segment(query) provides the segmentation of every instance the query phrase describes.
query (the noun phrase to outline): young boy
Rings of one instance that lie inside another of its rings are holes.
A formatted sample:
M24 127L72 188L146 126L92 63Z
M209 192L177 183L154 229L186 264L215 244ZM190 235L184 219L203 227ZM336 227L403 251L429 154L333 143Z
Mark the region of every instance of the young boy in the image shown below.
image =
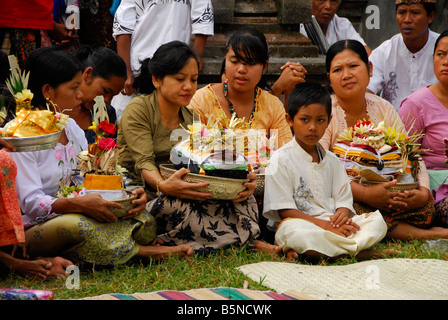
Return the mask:
M335 155L323 149L319 142L331 119L331 99L327 90L319 84L304 83L297 86L291 93L288 99L288 109L287 120L294 132L295 138L276 152L271 158L265 176L264 216L275 221L282 221L278 227L275 236L276 242L290 258L297 258L299 253L322 257L335 257L344 254L355 255L377 243L386 235L387 227L379 211L351 218L354 211L352 194L347 174Z

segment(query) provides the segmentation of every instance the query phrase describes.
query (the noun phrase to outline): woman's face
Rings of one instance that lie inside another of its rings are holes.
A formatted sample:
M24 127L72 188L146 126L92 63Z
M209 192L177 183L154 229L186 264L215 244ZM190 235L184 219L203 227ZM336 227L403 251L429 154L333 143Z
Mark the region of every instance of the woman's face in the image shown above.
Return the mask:
M349 49L346 49L339 53L333 58L328 76L330 80L331 86L335 94L340 98L353 98L357 97L361 94L365 94L366 89L369 83L372 66L373 65L369 64L369 69L357 53Z
M98 76L93 78L91 66L84 71L83 76L82 82L80 88L83 94L82 103L85 108L92 110L95 103L94 99L98 96L103 96L106 104L110 104L113 97L119 93L124 86L125 78L113 75L108 79L103 78Z
M244 62L239 60L236 56L232 48L230 47L226 55L225 60L225 74L228 80L230 87L237 91L243 91L254 90L256 86L259 82L263 74L263 71L267 66L260 64L249 65Z
M198 64L194 58L190 58L186 64L178 73L171 75L167 75L162 79L153 78L153 82L157 90L159 103L168 106L176 107L189 105L190 102L197 89L198 71Z
M44 93L44 97L49 97L53 103L55 103L59 108L59 112L68 109L72 109L79 106L82 102L82 93L80 90L80 84L82 80L82 74L80 70L73 78L72 80L65 82L61 84L55 88L51 87L46 88Z
M440 82L446 86L448 86L448 35L440 40L435 51L434 58L434 71L436 76Z

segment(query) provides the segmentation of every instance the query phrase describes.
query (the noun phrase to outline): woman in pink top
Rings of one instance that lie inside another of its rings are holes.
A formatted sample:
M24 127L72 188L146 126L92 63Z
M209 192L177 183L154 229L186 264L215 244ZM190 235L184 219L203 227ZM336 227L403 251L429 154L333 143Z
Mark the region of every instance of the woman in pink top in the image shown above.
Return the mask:
M326 133L320 141L324 148L331 150L339 134L349 127L353 127L359 119L369 119L375 122L383 119L388 123L396 123L397 129L402 128L403 132L405 128L399 116L390 103L375 95L366 92L373 65L369 62L366 50L360 42L352 40L342 40L331 46L327 54L327 70L331 86L334 92L332 96L333 102L332 119L327 129ZM380 210L388 226L387 238L403 240L417 239L448 238L448 228L439 228L432 225L435 210L433 205L430 190L429 179L425 165L422 164L418 176L419 188L404 192L393 192L389 190L397 181L393 181L372 186L364 186L354 181L350 182L354 199L354 205L357 213L370 212L376 209Z
M434 72L439 82L431 86L425 87L417 91L404 100L400 108L399 113L405 125L412 132L425 133L420 142L423 148L428 150L422 155L430 174L431 188L435 200L436 214L436 223L448 227L448 165L446 155L446 146L443 140L448 138L448 30L441 34L435 44L434 59Z

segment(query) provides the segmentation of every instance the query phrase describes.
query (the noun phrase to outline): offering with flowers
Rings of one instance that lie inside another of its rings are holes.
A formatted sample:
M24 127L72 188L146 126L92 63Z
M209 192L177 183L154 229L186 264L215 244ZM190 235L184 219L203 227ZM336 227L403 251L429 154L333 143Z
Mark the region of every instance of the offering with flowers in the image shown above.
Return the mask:
M242 179L246 178L248 173L267 166L271 150L268 145L269 140L266 136L266 132L262 130L250 129L249 124L234 115L229 120L224 116L217 119L209 115L207 123L202 123L199 121L194 121L186 130L188 137L173 148L171 152L171 160L177 170L182 167L190 168L191 172L206 175L230 178Z
M373 178L377 181L387 181L393 178L404 181L404 177L406 177L406 182L415 182L418 169L418 164L421 159L421 155L424 151L417 142L421 138L421 134L410 135L406 133L398 132L396 123L388 127L384 121L378 124L368 120L360 120L353 128L349 128L339 135L338 140L333 149L333 151L340 159L348 173L353 176L360 176L368 180Z
M29 76L29 73L21 72L20 68L17 63L17 58L14 56L9 56L9 60L11 71L10 79L7 79L6 84L9 90L14 97L16 104L15 118L6 124L4 128L0 131L2 137L9 138L24 138L42 136L61 132L69 120L69 116L58 111L58 106L47 100L47 110L41 110L31 105L33 93L27 89ZM14 139L11 139L11 143L14 144ZM56 136L55 143L57 142Z
M117 131L117 126L109 121L103 96L95 97L94 118L92 125L89 129L93 129L96 134L95 142L90 144L87 150L81 152L77 157L79 161L77 165L81 175L85 177L84 186L86 190L119 190L123 189L122 175L126 170L118 164L118 156L120 151L117 147L116 139L114 138Z

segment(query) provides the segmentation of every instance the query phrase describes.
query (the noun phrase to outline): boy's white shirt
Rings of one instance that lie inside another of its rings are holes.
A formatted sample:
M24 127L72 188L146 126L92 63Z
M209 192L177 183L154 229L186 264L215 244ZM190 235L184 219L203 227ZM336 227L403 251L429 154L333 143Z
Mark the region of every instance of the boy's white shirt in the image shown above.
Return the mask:
M291 141L276 151L271 158L265 174L264 211L263 215L267 218L274 221L282 221L277 210L292 209L297 209L311 216L328 221L338 208L347 208L354 213L352 193L349 180L345 170L336 156L332 153L323 149L321 145L317 144L323 159L318 163L312 162L312 157L300 147L296 140L292 139Z

